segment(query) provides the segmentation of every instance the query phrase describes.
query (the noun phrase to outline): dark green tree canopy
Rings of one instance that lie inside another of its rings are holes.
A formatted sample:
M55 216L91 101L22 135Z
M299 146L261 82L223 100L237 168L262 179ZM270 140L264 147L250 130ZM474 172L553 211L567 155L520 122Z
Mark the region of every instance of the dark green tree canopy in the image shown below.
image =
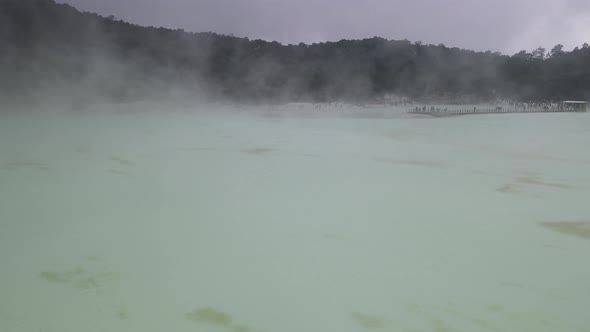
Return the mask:
M557 44L548 54L542 46L529 53L524 50L510 57L496 52L478 52L441 45L437 46L403 40L388 40L377 37L368 39L291 45L216 34L211 32L194 33L155 27L142 27L119 20L113 16L103 17L96 14L80 12L71 6L48 0L1 0L0 5L0 87L4 96L25 96L35 90L57 85L89 88L93 92L119 99L135 98L171 87L237 100L304 101L359 100L394 94L418 99L471 100L493 100L499 98L537 100L590 99L590 49L587 44L568 52Z

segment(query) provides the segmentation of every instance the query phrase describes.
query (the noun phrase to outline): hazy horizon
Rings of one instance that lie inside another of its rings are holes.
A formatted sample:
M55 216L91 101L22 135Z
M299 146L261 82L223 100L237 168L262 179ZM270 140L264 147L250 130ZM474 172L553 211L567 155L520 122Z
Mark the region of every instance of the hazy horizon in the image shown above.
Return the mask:
M505 0L488 3L484 1L454 1L442 3L432 0L414 2L376 0L361 4L351 1L276 1L260 0L244 2L233 0L214 1L206 0L193 2L182 0L165 1L159 0L96 1L90 0L59 0L81 10L95 12L104 16L113 15L120 19L140 25L183 29L194 32L213 32L291 44L370 38L376 36L388 39L419 41L430 44L442 43L448 46L479 51L497 51L508 55L516 53L523 49L529 51L541 46L549 50L556 44L563 44L567 51L590 41L590 4L580 0L543 1L523 0L515 2Z

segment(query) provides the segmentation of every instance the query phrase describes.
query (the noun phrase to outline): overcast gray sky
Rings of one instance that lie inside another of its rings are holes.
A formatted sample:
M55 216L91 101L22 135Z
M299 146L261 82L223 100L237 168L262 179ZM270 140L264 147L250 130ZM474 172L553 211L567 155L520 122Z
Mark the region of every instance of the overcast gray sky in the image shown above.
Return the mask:
M276 40L283 43L315 42L328 40L355 39L376 36L392 39L405 39L478 50L489 50L512 54L522 49L531 50L539 46L546 47L549 51L556 43L561 43L569 50L586 42L590 43L590 0L263 0L57 0L62 3L66 2L81 10L95 12L106 16L112 14L121 19L142 25L183 29L196 32L209 31L257 39Z

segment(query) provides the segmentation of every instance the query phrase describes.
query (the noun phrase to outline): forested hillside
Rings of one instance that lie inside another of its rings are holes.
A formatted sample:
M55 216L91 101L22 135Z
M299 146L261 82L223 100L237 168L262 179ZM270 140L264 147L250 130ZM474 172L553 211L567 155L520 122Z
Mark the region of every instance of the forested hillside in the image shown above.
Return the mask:
M560 44L548 52L540 48L529 53L525 51L509 56L491 52L478 52L439 45L424 45L418 42L388 40L376 37L370 39L291 45L209 33L196 33L152 27L143 27L95 14L81 12L70 6L56 3L52 0L0 0L0 94L6 98L28 98L41 92L51 95L60 94L80 99L99 97L126 100L177 93L243 101L354 101L374 99L391 94L422 100L443 100L451 102L485 101L503 98L526 101L539 100L590 99L590 47L586 44L571 51L564 51Z

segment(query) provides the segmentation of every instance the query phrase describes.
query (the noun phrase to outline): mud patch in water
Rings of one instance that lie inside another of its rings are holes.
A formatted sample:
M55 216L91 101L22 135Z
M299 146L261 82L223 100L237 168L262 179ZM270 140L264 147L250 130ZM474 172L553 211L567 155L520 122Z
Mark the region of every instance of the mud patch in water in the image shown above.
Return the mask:
M218 326L224 328L233 332L247 332L251 331L250 327L239 323L235 323L231 315L225 312L215 309L211 307L204 307L185 314L185 317L189 320L196 322L208 324Z
M109 159L109 160L121 166L128 166L126 167L132 166L136 166L135 162L119 157L115 156L114 156Z
M517 177L513 180L517 183L529 185L533 185L549 187L553 188L566 189L570 189L574 187L572 186L567 184L552 182L543 181L537 177L533 176L520 176L522 177Z
M321 236L325 239L328 240L352 240L352 238L347 236L340 235L335 233L325 233Z
M431 321L432 327L432 331L439 332L453 332L458 331L458 330L450 326L444 321L442 319L436 318L432 318Z
M560 233L568 235L580 237L590 239L590 221L562 221L558 222L540 222L539 224L544 227L550 230Z
M128 310L126 306L120 306L116 311L115 313L116 317L123 320L128 318L129 314L128 315Z
M445 166L442 164L437 162L425 161L412 160L394 159L379 157L374 157L373 160L377 162L394 164L399 165L419 166L423 167L436 168L442 168Z
M259 148L252 148L243 150L244 153L252 155L260 155L268 153L272 151L272 149L268 148L263 148L257 147Z
M496 189L496 191L503 193L521 193L521 190L520 192L515 184L506 184Z
M574 187L568 184L555 182L546 181L542 179L537 176L528 175L526 176L522 176L514 177L511 182L507 183L496 189L496 191L501 193L518 194L531 195L529 196L539 197L536 195L529 192L535 189L532 187L543 187L555 189L573 189Z
M214 309L210 307L205 307L207 308L202 308L186 314L187 319L200 322L216 325L226 326L231 325L232 321L232 317L228 314L224 312Z
M81 268L78 268L72 271L60 272L43 271L39 273L39 277L44 280L49 282L66 285L74 288L83 290L96 289L100 288L105 282L116 280L119 278L118 273L106 272L88 272Z
M128 172L116 169L108 169L108 172L115 175L129 177L132 175Z
M12 161L0 164L0 170L11 171L29 170L40 171L45 171L50 169L45 163L39 161L31 160L15 160L17 161Z
M373 315L356 312L352 312L350 316L354 321L360 325L365 328L376 329L384 328L387 324L387 320L381 317Z

